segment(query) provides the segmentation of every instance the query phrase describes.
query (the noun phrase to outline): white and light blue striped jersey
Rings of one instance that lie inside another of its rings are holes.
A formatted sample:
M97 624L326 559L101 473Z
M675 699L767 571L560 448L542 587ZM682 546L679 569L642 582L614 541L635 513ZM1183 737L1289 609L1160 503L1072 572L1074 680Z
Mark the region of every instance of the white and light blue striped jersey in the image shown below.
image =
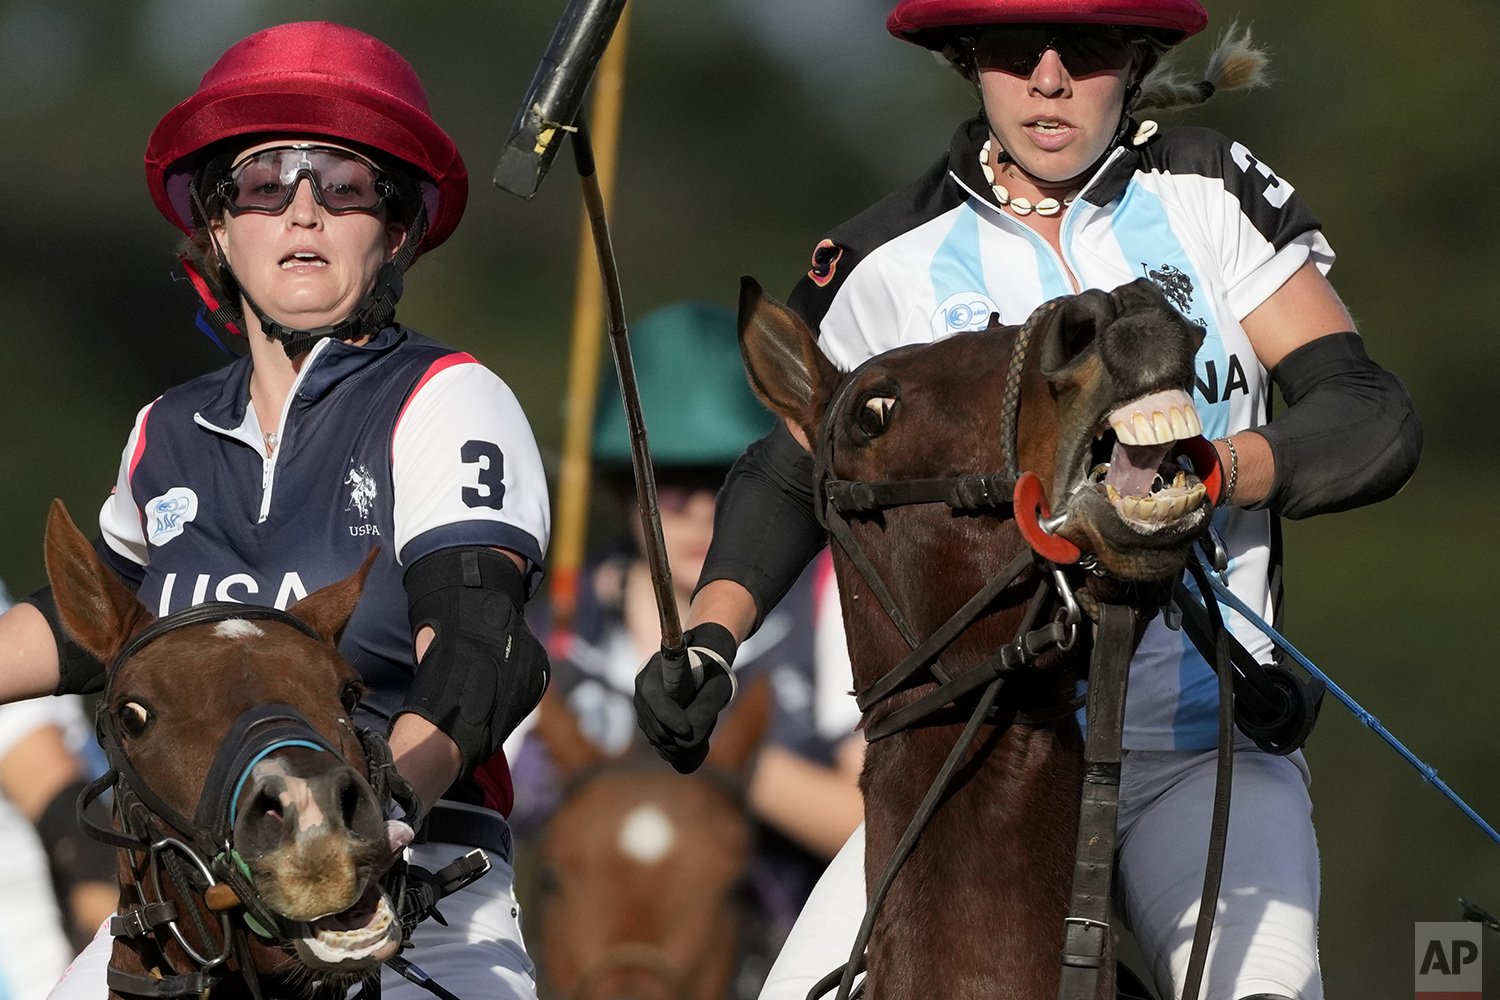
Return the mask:
M1036 307L1049 299L1088 288L1111 289L1145 276L1153 280L1184 315L1208 331L1196 361L1196 402L1208 438L1262 425L1269 419L1270 382L1240 322L1309 260L1326 272L1334 260L1332 251L1300 195L1242 146L1207 128L1165 129L1138 147L1118 147L1107 157L1061 220L1061 257L1049 243L996 204L978 161L988 130L982 118L961 125L946 156L915 182L840 227L817 245L810 268L789 302L819 333L820 347L842 371L890 349L984 328L993 312L1006 324L1022 324ZM1206 748L1216 744L1217 687L1213 672L1183 633L1168 629L1159 617L1151 625L1131 666L1124 746L1152 750ZM1218 512L1213 520L1230 554L1229 586L1269 621L1279 604L1279 535L1273 514L1236 508ZM1226 609L1234 633L1259 659L1269 659L1270 643L1259 631Z

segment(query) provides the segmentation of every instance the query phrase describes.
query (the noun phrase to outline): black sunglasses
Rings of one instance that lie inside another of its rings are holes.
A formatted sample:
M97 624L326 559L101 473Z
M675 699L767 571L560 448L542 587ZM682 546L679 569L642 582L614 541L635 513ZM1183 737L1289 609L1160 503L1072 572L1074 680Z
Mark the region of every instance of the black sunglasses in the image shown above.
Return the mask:
M971 39L976 64L979 69L995 69L1022 76L1031 76L1047 49L1055 50L1070 75L1079 76L1125 69L1137 53L1136 37L1119 28L1093 25L1016 25L991 28Z

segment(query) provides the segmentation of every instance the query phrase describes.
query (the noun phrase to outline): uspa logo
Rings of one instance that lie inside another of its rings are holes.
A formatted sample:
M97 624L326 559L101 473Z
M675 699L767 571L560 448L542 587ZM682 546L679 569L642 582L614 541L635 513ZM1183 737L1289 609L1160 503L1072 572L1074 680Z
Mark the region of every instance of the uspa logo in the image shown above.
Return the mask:
M1469 921L1415 922L1415 1000L1482 1000L1482 925Z

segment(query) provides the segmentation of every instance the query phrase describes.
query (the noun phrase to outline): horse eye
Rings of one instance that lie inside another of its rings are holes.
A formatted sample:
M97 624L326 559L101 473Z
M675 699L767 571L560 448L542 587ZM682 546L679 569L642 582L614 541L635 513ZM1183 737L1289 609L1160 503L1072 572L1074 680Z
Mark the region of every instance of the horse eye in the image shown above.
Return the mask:
M890 424L893 412L898 402L896 395L872 394L864 399L855 415L855 423L860 432L871 438L878 436L886 431Z
M125 702L117 712L121 728L127 737L137 737L143 733L151 720L150 714L146 708L137 702Z
M343 686L340 692L340 700L345 712L352 715L355 711L360 702L365 689L361 683L351 681Z

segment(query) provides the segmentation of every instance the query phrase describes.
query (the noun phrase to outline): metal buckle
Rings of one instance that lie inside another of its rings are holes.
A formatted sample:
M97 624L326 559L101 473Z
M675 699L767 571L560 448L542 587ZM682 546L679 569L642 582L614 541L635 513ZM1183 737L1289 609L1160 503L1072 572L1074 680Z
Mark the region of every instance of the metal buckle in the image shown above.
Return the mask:
M158 857L165 848L173 848L192 862L206 881L207 886L218 884L206 862L188 845L174 837L164 837L150 846L152 882L158 899L164 898L161 877L161 867L158 863ZM224 963L230 955L232 944L230 917L227 911L219 914L223 935L223 951L216 958L208 959L201 956L187 941L174 920L166 922L167 928L189 957L205 971Z
M1077 640L1078 628L1083 616L1072 589L1061 569L1054 564L1051 568L1055 589L1065 605L1059 622L1066 630L1066 638L1058 643L1058 650L1065 652L1071 649Z

